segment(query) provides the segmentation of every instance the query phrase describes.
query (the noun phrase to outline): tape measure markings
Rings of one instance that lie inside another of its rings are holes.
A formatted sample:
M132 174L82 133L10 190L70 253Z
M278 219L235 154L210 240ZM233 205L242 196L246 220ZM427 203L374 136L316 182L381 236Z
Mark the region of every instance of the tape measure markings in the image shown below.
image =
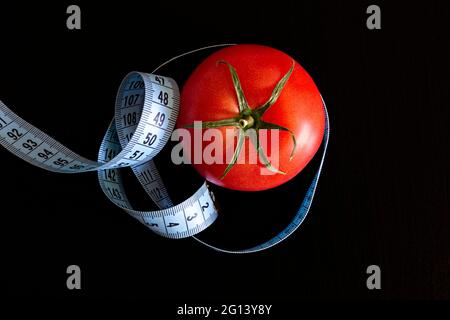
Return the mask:
M171 238L179 238L191 236L209 226L217 217L217 210L213 210L207 219L202 214L188 221L185 213L186 209L202 197L212 201L205 185L201 186L193 196L177 206L173 205L156 167L151 159L162 149L169 139L175 125L179 106L179 92L175 82L169 78L133 72L123 80L117 96L115 117L105 134L99 149L98 162L92 161L78 155L16 115L0 101L0 142L10 152L34 165L50 171L68 173L91 171L97 171L99 183L106 196L116 205L160 235ZM153 211L138 211L133 209L126 194L119 168L130 166L143 187L161 210ZM152 123L151 116L159 112L165 113L158 127ZM132 81L141 81L144 87L126 90L125 86L133 85ZM164 88L152 80L152 76L165 83ZM157 101L157 94L161 94L162 104ZM154 135L153 141L148 139ZM121 108L126 105L130 108Z

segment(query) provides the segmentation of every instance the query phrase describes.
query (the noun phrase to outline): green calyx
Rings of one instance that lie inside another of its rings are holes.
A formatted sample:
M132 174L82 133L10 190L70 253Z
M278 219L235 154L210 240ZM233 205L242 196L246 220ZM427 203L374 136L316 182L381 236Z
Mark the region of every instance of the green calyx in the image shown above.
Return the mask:
M254 143L260 159L266 168L273 172L281 174L285 173L273 167L264 151L260 145L259 130L264 129L275 129L285 131L291 135L293 142L293 147L290 156L290 160L292 160L297 144L296 139L292 131L285 127L276 124L263 121L262 118L266 111L276 102L293 71L295 65L293 60L291 68L288 71L279 81L274 88L270 97L264 104L252 110L249 106L242 88L240 82L236 69L229 63L223 60L221 60L216 63L228 66L232 79L238 102L239 115L233 118L214 121L208 121L202 122L201 128L217 128L227 126L233 126L239 129L238 143L233 156L230 162L226 168L220 179L223 179L236 163L245 140L247 130L252 129L256 131L256 141L251 140ZM187 128L193 128L194 124L184 126Z

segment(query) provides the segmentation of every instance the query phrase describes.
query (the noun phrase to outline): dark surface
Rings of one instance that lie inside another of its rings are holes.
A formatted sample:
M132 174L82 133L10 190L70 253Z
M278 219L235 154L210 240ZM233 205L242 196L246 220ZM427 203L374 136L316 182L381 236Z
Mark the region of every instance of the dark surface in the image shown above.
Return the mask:
M67 4L0 5L0 99L21 116L79 153L94 159L101 139L113 113L115 94L122 78L131 70L150 72L159 64L176 55L202 46L228 42L265 44L281 49L298 60L313 77L328 105L331 124L331 137L328 155L312 210L300 229L283 244L262 253L238 256L217 253L189 239L174 241L158 237L109 202L99 188L95 174L63 175L46 172L17 159L5 150L0 150L0 179L2 224L2 286L9 295L115 297L143 297L182 302L216 300L223 302L240 298L260 302L273 299L336 298L450 298L449 251L449 140L447 119L449 115L450 48L447 24L450 14L443 1L429 1L417 7L412 4L382 4L382 30L371 31L366 28L366 3L311 1L249 5L226 3L220 5L156 4L151 8L136 4L111 4L95 7L84 1L79 3L82 11L82 31L68 31L65 26ZM292 182L271 191L249 194L216 189L224 211L219 221L201 237L225 246L247 246L266 239L281 229L295 212L317 163L317 158L309 168ZM164 154L158 161L171 194L179 201L202 182L190 167L174 168ZM77 263L82 269L82 291L74 292L66 289L66 266ZM382 291L369 291L366 287L366 267L372 264L380 265L382 273ZM181 83L202 56L198 55L166 73ZM129 191L143 209L148 208L138 185L130 179ZM239 206L247 196L252 206Z

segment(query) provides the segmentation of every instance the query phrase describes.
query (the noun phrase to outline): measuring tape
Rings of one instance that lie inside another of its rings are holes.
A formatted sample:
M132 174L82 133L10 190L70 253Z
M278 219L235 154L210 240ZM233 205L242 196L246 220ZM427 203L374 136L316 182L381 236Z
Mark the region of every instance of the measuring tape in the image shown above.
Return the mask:
M271 247L284 240L298 228L306 216L310 208L317 185L327 149L329 134L329 122L327 110L324 102L325 118L324 148L319 167L308 190L299 210L290 224L281 232L272 239L258 246L241 250L228 250L215 247L194 236L208 227L215 221L218 215L214 197L206 182L190 197L178 205L174 205L161 178L157 168L152 160L167 143L174 129L179 112L180 100L179 88L173 79L153 74L161 67L174 60L191 53L227 44L206 47L191 51L173 58L160 66L151 74L136 72L129 73L122 82L117 93L114 119L110 124L101 143L97 161L87 159L75 153L57 141L19 117L0 100L0 144L19 158L46 170L61 173L78 173L92 171L97 171L99 184L109 200L159 235L174 239L192 237L201 243L215 250L228 253L247 253L260 251ZM143 188L160 210L154 211L142 211L134 210L126 195L120 168L130 167Z

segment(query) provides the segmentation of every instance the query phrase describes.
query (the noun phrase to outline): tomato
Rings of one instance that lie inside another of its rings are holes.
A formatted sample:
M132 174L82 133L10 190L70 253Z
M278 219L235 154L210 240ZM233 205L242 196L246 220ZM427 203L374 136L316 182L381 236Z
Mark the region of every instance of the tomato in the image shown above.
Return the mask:
M182 140L188 157L197 171L207 180L217 185L236 190L249 191L263 190L275 187L286 182L294 177L307 165L319 148L324 134L325 116L321 96L313 80L303 68L288 55L276 49L259 45L235 45L217 51L204 60L193 72L184 85L181 94L181 104L177 127L190 129L190 141ZM194 163L194 148L188 148L199 142L203 151L211 142L194 135L195 130L204 132L209 128L215 128L223 135L223 158L225 162L227 152L236 156L237 163ZM250 129L256 130L259 138L263 132L267 133L267 145L260 144L260 153L257 149L257 143L249 138L242 138L242 149L237 155L236 137ZM280 129L278 133L278 154L271 139L276 129ZM201 129L192 128L194 121L204 121ZM249 162L257 155L258 162ZM279 160L277 164L273 160L277 155Z

